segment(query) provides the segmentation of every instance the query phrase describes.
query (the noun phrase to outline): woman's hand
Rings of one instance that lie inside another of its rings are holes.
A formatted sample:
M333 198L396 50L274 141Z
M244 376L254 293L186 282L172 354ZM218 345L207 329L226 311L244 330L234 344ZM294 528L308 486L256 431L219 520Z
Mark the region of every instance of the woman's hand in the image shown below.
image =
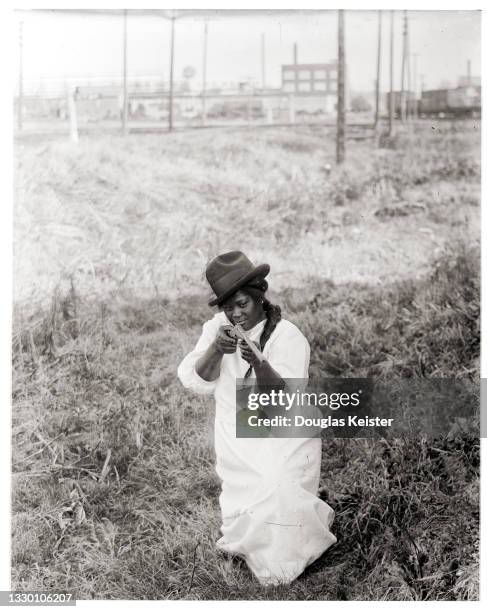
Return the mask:
M256 355L255 355L246 342L242 341L239 344L240 349L243 359L249 363L254 369L256 377L258 383L262 384L266 390L273 389L278 390L285 389L285 383L278 372L275 371L265 359L262 363ZM251 342L258 348L259 348L258 344Z
M237 344L237 339L229 334L228 332L233 332L233 327L230 325L225 325L220 327L213 343L216 350L223 355L224 354L231 354L236 352Z
M211 343L206 351L197 361L195 365L195 371L200 377L207 381L214 381L219 377L221 364L224 354L235 353L237 345L237 339L230 336L227 332L233 330L232 326L226 325L219 328L215 340Z
M243 359L250 364L254 368L261 363L258 358L245 341L241 340L239 343L240 351ZM252 342L253 345L257 348L259 348L256 343Z

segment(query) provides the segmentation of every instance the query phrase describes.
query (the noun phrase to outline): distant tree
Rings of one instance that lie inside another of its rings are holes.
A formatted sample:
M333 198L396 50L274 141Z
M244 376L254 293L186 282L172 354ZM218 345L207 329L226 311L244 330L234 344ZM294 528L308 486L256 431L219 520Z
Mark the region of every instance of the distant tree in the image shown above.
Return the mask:
M196 70L193 66L189 65L184 67L182 74L184 80L180 87L180 91L185 93L191 91L191 87L190 83L191 79L193 79L196 74Z
M192 79L196 75L196 71L194 67L189 65L183 69L183 78L188 80Z
M368 112L372 110L372 106L366 98L362 95L356 95L351 98L351 112Z

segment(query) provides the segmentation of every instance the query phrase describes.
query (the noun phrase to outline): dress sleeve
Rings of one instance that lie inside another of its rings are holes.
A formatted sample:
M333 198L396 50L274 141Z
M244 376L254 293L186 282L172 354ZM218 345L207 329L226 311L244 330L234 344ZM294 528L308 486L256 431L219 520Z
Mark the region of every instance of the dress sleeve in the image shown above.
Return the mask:
M308 341L298 328L294 328L288 329L277 337L270 347L268 361L272 368L283 378L308 379L308 373L310 354L310 347Z
M220 318L216 314L212 319L204 323L202 333L194 349L184 357L177 369L178 377L184 387L190 389L199 394L210 394L214 391L218 381L218 377L215 381L206 381L198 375L195 369L195 365L197 361L206 351L209 346L213 341L221 324Z

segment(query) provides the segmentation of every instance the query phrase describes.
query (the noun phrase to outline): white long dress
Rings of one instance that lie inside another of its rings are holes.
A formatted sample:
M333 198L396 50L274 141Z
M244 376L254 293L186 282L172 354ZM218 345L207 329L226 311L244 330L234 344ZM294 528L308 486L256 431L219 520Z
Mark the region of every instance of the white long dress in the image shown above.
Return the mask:
M195 363L213 341L221 325L229 324L224 312L220 312L203 325L203 331L194 349L183 360L178 368L178 376L184 386L198 393L214 394L216 402L215 429L216 471L222 482L222 490L219 498L222 516L221 536L216 545L223 550L242 557L261 584L268 585L291 582L329 547L336 542L336 537L329 531L335 514L330 506L317 497L320 474L321 438L236 438L236 378L243 378L248 367L237 348L236 353L223 355L219 379L211 382L205 381L195 372ZM263 353L272 368L284 378L308 378L309 344L298 328L283 318L278 324L265 346ZM255 341L259 339L265 324L264 320L246 333Z

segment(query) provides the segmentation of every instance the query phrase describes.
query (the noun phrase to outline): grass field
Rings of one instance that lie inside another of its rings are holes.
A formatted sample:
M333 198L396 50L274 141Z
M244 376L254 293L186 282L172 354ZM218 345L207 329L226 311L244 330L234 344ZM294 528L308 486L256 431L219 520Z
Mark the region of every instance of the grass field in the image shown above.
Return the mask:
M317 129L214 130L168 135L84 139L77 147L63 142L16 146L15 289L13 342L12 481L12 588L74 590L80 599L478 599L479 442L474 430L432 440L334 440L324 442L320 495L335 509L337 544L290 586L264 589L242 563L214 549L219 527L219 483L213 468L212 399L187 394L175 377L176 364L193 345L210 313L202 271L209 257L226 249L241 248L256 262L270 262L270 296L303 331L311 343L311 374L333 376L432 376L477 379L479 348L479 136L477 124L428 124L378 150L370 141L349 142L347 163L340 169L333 167L333 134Z

